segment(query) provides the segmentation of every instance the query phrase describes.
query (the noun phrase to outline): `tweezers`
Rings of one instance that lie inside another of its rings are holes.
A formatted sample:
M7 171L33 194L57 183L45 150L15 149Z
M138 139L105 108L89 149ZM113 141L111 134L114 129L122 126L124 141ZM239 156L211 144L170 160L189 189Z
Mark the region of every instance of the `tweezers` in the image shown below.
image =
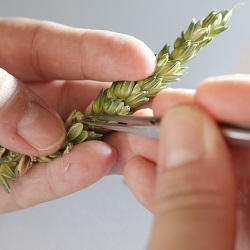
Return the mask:
M114 115L89 115L85 116L85 120L81 123L91 126L103 129L108 129L108 130L124 132L131 133L147 137L154 138L159 138L160 134L160 125L161 117L147 117ZM226 142L231 146L236 147L250 148L250 125L236 124L232 123L218 122L218 126L220 127L222 133L225 138Z

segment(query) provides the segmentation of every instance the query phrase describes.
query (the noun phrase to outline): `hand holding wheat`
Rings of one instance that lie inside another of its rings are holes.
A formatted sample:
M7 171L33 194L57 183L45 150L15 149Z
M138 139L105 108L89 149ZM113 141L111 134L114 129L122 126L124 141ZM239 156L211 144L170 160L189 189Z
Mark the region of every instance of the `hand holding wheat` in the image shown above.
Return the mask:
M47 162L53 159L61 156L69 152L74 145L81 143L87 140L101 139L102 135L98 129L98 133L94 128L90 128L82 123L85 114L101 114L124 115L130 114L132 109L142 104L147 102L150 98L155 96L158 92L167 87L170 83L179 79L187 69L183 65L198 53L200 49L212 41L215 36L228 29L227 23L232 14L233 9L217 12L213 11L205 18L198 21L192 20L188 28L174 43L173 50L166 44L157 56L157 66L154 74L145 79L138 81L122 81L114 82L109 89L101 90L97 97L88 107L84 112L76 111L72 112L65 123L67 133L65 142L61 149L54 153L46 156L30 156L11 151L1 145L0 150L0 185L8 192L12 192L7 179L15 180L26 172L36 162Z

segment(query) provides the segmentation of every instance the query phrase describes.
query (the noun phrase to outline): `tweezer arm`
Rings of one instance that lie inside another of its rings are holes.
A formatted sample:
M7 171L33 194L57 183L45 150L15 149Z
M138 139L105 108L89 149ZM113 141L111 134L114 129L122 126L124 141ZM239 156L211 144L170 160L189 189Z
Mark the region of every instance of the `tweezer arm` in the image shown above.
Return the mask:
M126 116L110 116L106 115L104 116L86 116L87 121L83 121L83 123L90 126L102 128L111 130L116 131L131 133L147 137L154 138L159 138L160 130L160 118L156 117L142 117L130 116L132 117Z
M225 138L226 142L231 146L233 147L248 148L250 149L250 126L246 125L229 123L221 122L218 123L218 124L221 129L222 133Z
M83 121L83 123L91 126L103 128L118 131L131 133L153 138L159 138L160 134L160 123L161 117L147 117L125 116L108 116L104 115L102 116L86 116L87 121ZM218 122L218 126L219 126L224 137L229 146L235 147L246 148L250 148L250 126L248 125L236 124L232 123Z

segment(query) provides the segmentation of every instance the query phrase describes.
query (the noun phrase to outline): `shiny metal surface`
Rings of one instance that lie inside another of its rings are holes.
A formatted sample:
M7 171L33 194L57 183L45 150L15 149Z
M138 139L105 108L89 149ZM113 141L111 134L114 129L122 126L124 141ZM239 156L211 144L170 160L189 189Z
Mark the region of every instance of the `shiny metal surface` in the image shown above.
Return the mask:
M96 115L97 116L86 116L88 121L84 122L86 124L92 126L118 131L131 133L153 138L159 138L160 132L160 123L161 117L142 117L130 116L104 115L100 116ZM231 146L235 147L239 147L250 148L250 125L236 124L232 123L218 122L218 124L227 143Z

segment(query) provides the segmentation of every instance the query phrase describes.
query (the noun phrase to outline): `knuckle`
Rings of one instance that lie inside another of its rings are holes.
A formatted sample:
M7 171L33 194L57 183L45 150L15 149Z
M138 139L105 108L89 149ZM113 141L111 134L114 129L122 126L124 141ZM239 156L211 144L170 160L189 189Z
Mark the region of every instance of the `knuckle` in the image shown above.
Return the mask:
M156 209L158 213L165 213L173 211L194 209L195 211L199 210L214 211L220 211L231 208L233 207L237 198L237 194L234 177L232 178L231 174L226 175L216 168L216 171L211 171L211 167L197 167L200 163L192 164L183 168L177 168L162 172L157 184L156 195Z
M223 210L228 207L228 196L225 191L216 189L211 187L202 185L200 186L196 186L191 183L189 184L184 184L173 187L166 188L159 193L158 198L157 214L188 210L200 211L204 210L210 210L210 211L214 210L218 211Z

